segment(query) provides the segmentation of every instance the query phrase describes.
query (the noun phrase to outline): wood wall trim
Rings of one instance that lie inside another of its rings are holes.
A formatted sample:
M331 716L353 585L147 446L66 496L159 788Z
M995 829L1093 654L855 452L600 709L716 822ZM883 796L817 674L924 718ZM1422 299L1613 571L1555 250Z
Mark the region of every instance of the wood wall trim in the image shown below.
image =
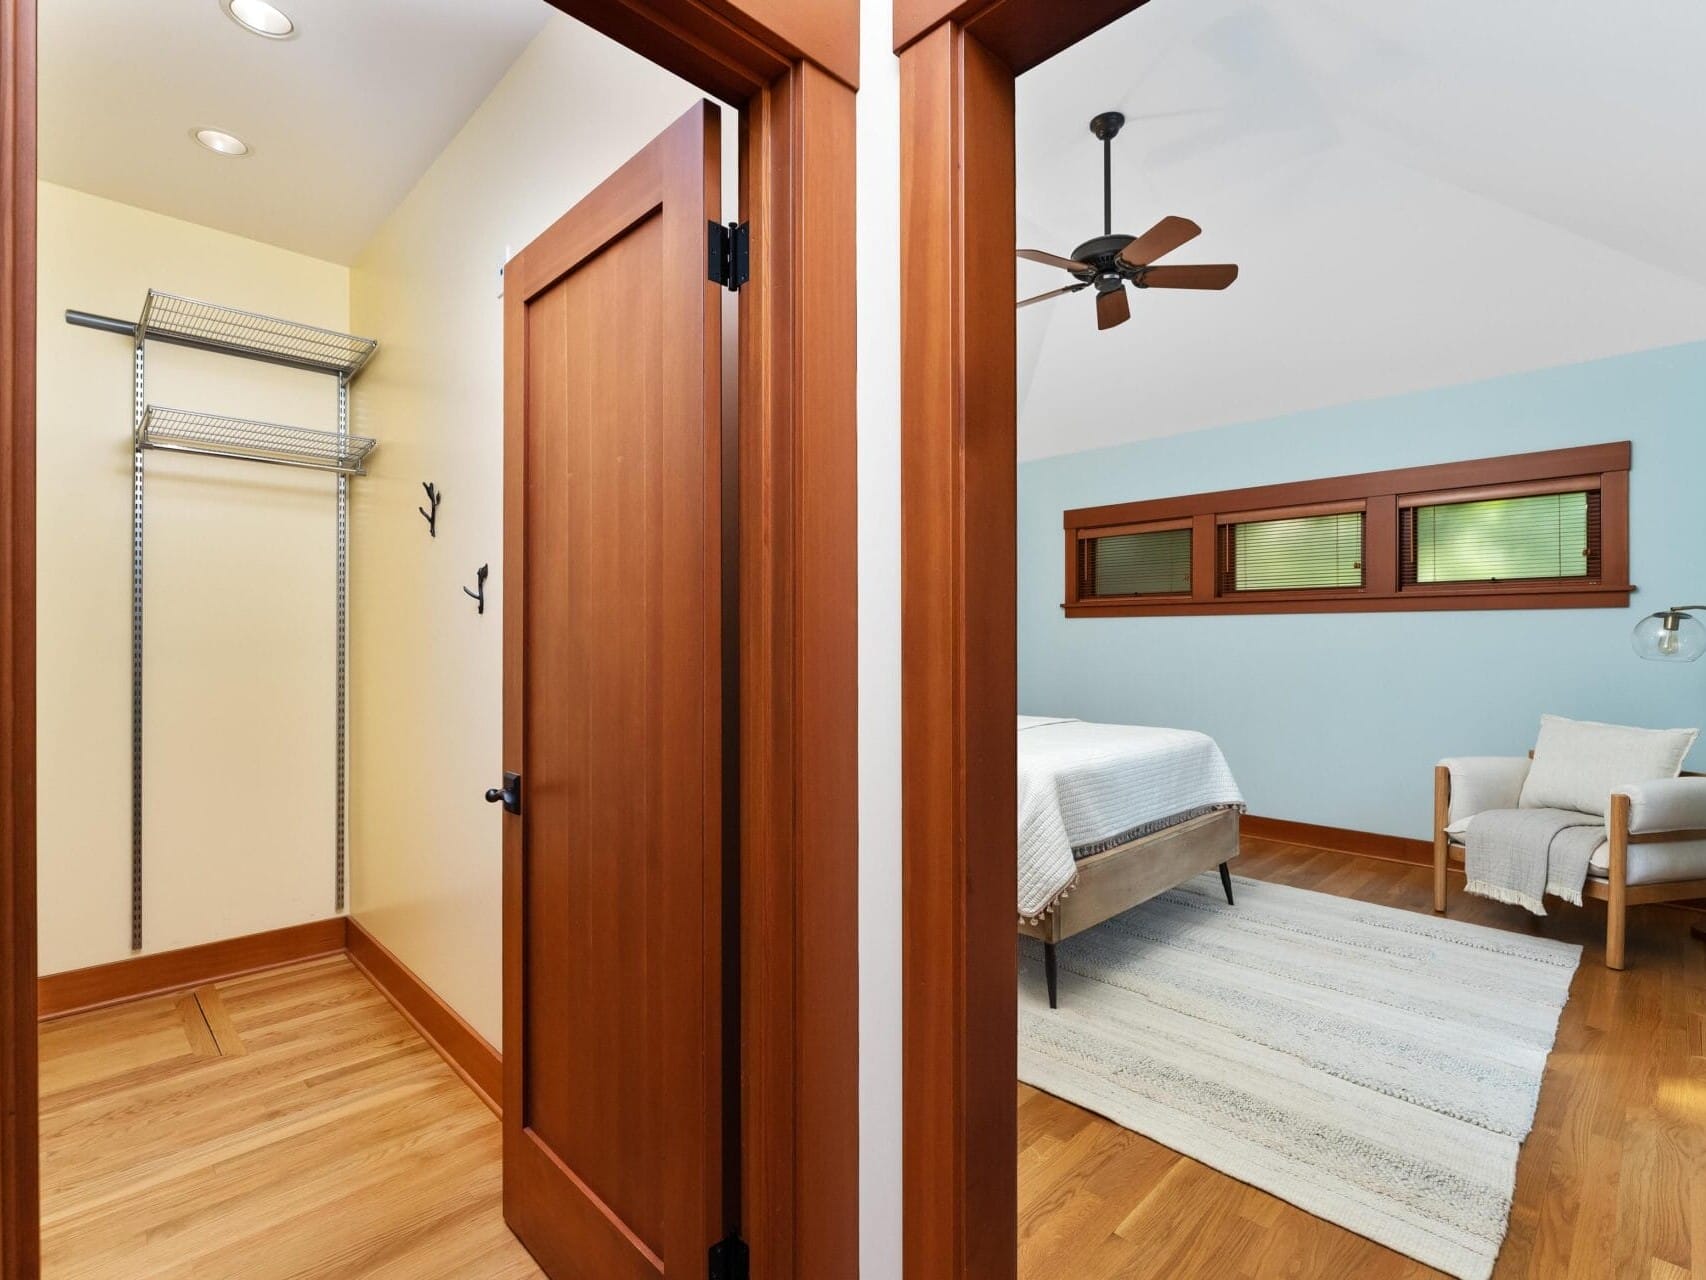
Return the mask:
M857 87L859 61L858 0L816 0L802 4L795 0L548 0L558 8L730 104L741 106L800 61L812 62L850 88Z
M738 441L740 738L743 1205L754 1275L855 1277L858 1269L857 1152L858 1136L857 745L857 622L855 593L809 589L808 583L857 580L855 329L852 308L823 309L823 298L855 296L854 172L841 161L854 147L854 96L846 87L808 63L746 103L742 187L748 217L771 232L753 239L753 283L741 292L741 333L765 337L742 344ZM810 251L823 243L845 247L828 258Z
M1317 593L1265 593L1258 599L1220 597L1201 601L1179 597L1117 598L1096 602L1081 597L1061 604L1067 618L1178 616L1375 612L1403 612L1626 608L1635 587L1629 584L1584 589L1549 587L1541 590L1509 586L1499 591L1477 589L1457 591L1411 590L1389 594L1324 591Z
M37 981L40 1019L46 1020L140 998L187 989L342 951L345 946L344 918L336 917L159 953L130 957L113 962L41 977Z
M353 918L346 919L345 942L350 959L494 1113L502 1115L503 1077L501 1054L408 967Z
M1628 482L1632 448L1629 442L1606 444L1067 510L1061 518L1069 555L1062 606L1067 618L1518 609L1625 608L1634 589L1628 580ZM1192 535L1192 595L1085 596L1075 549L1081 543L1142 528L1192 520L1223 534L1227 526L1245 522L1352 512L1363 512L1363 580L1361 586L1236 592L1222 585L1224 539ZM1593 577L1403 585L1401 509L1429 503L1565 492L1572 488L1598 492L1600 539Z
M1247 815L1242 820L1241 831L1244 836L1303 847L1344 853L1413 865L1433 866L1433 847L1431 841L1329 826Z
M0 1280L34 1280L40 1267L37 1114L35 823L35 393L36 25L34 0L0 0Z
M1063 512L1062 525L1068 530L1188 517L1201 513L1254 513L1267 509L1367 499L1371 495L1399 495L1429 493L1549 480L1569 476L1598 476L1608 472L1629 471L1632 463L1632 443L1622 442L1338 476L1073 509Z
M1242 834L1248 838L1270 841L1307 850L1321 850L1416 866L1432 866L1434 857L1432 842L1412 838L1372 833L1351 829L1246 815L1242 820ZM1662 895L1667 885L1633 886L1628 890L1630 905L1641 905L1643 890L1659 890L1662 896L1646 900L1689 911L1706 912L1706 898L1678 899ZM1454 850L1454 860L1448 860L1447 868L1452 874L1463 875L1461 850ZM1606 891L1591 880L1584 890L1586 896L1603 898ZM1677 886L1667 886L1674 892Z
M912 0L893 0L894 48L898 54L941 24L954 23L964 28L1017 76L1142 5L1146 0Z
M1016 873L1015 803L1016 371L1013 287L971 278L971 264L1007 260L1015 240L1013 81L1011 70L958 26L937 27L902 53L902 675L905 1275L911 1280L1009 1280L1016 1274L1016 992L1013 890Z

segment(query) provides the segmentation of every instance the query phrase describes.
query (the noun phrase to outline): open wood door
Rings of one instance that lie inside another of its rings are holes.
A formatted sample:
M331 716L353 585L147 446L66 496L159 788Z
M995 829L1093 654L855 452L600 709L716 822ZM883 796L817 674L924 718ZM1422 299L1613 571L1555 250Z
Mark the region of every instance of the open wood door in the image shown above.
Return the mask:
M505 279L505 416L504 717L505 803L504 1205L507 1221L553 1280L703 1279L732 1202L725 1161L724 1027L734 993L725 986L722 654L721 291L707 274L708 224L720 218L718 109L703 102L645 148L509 263Z

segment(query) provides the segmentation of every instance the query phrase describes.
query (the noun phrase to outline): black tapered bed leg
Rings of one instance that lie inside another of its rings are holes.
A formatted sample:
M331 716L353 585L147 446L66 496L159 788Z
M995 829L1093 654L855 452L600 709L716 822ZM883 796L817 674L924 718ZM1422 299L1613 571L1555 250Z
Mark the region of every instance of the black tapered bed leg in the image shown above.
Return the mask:
M1221 862L1219 866L1219 872L1224 892L1229 905L1235 905L1231 879L1228 862Z
M1057 974L1056 945L1052 943L1044 943L1045 972L1050 1010L1057 1008Z

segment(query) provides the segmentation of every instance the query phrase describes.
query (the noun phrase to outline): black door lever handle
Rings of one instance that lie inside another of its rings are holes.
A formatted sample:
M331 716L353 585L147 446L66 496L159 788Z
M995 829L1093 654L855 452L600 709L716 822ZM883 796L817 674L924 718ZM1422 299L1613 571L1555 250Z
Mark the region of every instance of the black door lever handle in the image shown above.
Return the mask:
M519 815L521 811L521 778L519 774L506 772L504 776L504 786L500 788L490 788L485 793L486 803L502 803L506 812Z

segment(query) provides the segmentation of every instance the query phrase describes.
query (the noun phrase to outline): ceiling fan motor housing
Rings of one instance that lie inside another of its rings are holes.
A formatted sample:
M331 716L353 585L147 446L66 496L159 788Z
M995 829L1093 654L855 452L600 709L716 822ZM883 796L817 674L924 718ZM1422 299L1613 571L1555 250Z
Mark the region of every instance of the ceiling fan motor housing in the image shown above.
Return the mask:
M1129 235L1116 234L1096 237L1078 246L1071 255L1076 262L1090 264L1094 271L1073 273L1077 278L1090 282L1102 278L1129 278L1137 274L1117 261L1117 255L1137 237Z

